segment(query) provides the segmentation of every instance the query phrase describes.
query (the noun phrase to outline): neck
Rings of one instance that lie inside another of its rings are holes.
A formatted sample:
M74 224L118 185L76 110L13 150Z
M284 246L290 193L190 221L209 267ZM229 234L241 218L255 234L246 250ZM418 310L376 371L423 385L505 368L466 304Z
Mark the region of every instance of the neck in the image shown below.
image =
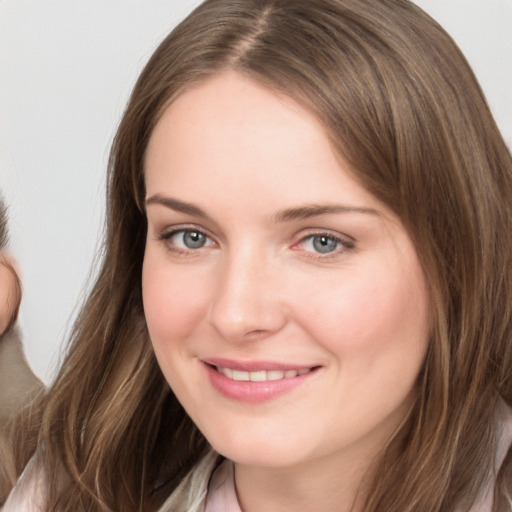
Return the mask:
M260 468L259 472L254 468L235 466L235 476L238 498L243 512L288 512L292 511L311 512L325 511L348 512L356 512L361 510L362 504L364 474L354 468L341 478L339 472L327 474L311 464L305 471L283 471Z

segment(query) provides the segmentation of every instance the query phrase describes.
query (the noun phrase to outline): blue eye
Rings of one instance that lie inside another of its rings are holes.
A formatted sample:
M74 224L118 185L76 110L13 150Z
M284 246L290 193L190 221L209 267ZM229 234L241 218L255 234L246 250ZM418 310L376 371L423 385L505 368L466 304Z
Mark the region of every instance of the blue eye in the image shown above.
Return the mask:
M164 238L173 244L177 248L189 250L196 250L213 244L213 241L206 235L200 231L192 229L181 229L164 235Z
M313 249L317 252L323 254L332 252L336 250L339 245L339 241L335 238L323 235L317 236L316 235L311 237L312 245Z
M338 251L343 248L350 249L354 247L353 243L328 234L317 234L305 237L302 242L304 250L320 254L329 254Z

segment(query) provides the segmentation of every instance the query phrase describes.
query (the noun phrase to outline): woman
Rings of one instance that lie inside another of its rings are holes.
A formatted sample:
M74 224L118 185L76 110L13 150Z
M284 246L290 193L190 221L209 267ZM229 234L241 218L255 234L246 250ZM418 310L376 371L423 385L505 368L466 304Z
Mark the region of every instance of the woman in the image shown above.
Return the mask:
M114 141L109 178L104 262L93 291L76 324L67 357L56 380L29 419L9 470L12 482L32 459L4 509L28 510L27 499L40 500L42 510L218 510L500 511L511 510L510 409L511 404L512 272L512 162L473 75L456 46L438 25L407 0L208 0L175 29L159 47L140 76Z

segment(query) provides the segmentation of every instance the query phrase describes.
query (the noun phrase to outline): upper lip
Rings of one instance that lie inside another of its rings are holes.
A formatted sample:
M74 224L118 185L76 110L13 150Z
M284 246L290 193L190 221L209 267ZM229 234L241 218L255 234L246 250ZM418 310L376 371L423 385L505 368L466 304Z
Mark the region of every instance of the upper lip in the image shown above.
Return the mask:
M212 358L200 359L205 363L212 366L248 372L280 370L281 371L294 370L311 369L320 365L285 363L270 361L240 361L229 359L212 357Z

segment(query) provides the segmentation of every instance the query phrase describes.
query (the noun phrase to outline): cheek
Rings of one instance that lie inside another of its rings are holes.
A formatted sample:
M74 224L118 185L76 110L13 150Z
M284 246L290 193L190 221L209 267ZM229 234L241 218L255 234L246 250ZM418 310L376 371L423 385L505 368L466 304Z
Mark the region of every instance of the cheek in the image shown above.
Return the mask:
M406 270L391 264L380 268L378 273L372 272L367 267L366 272L349 272L337 283L328 283L318 282L314 289L309 293L303 307L304 311L300 316L306 329L313 334L317 340L346 363L349 358L359 359L362 364L372 364L372 360L378 357L393 357L401 352L400 358L415 358L424 353L428 337L428 303L426 289L421 271L415 267Z
M199 272L191 272L182 267L177 269L150 253L145 255L142 277L142 286L144 311L149 332L155 349L160 345L176 344L185 339L196 329L205 314L207 302L207 280Z

